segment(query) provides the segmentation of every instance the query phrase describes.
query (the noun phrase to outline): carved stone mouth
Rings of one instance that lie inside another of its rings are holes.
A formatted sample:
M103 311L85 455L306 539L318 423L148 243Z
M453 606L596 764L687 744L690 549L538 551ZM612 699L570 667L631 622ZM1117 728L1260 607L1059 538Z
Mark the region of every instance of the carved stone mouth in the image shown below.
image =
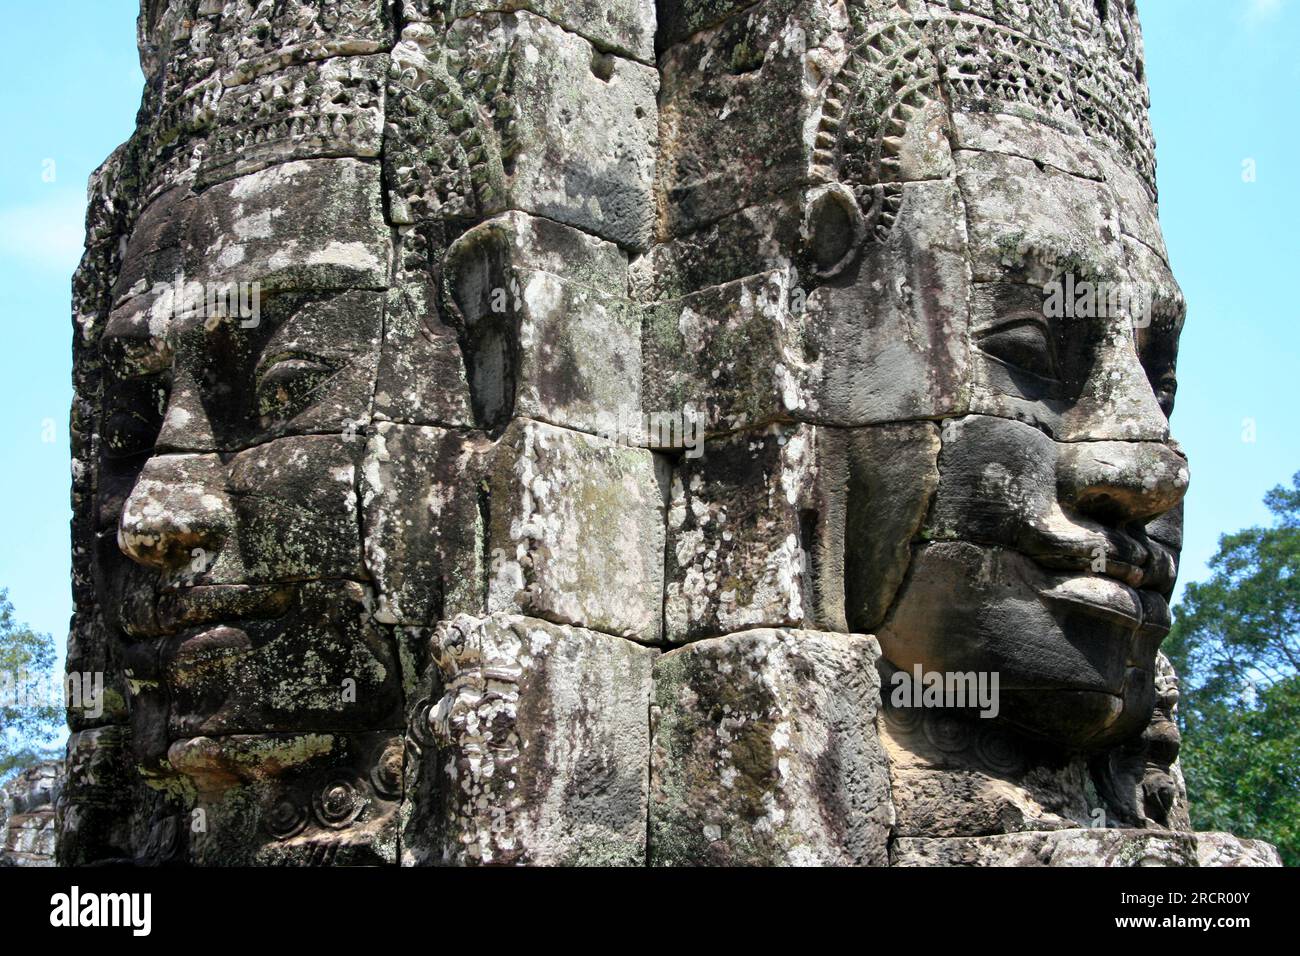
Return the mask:
M1040 597L1049 602L1067 605L1096 617L1111 621L1129 628L1144 628L1167 631L1170 624L1168 603L1163 594L1149 588L1136 589L1115 578L1102 575L1091 574L1072 576L1054 576L1049 587L1040 590Z
M1125 530L1107 528L1105 534L1106 550L1100 554L1073 542L1052 553L1030 555L1037 564L1049 572L1047 587L1040 589L1040 596L1050 602L1064 604L1126 627L1167 631L1170 623L1168 600L1176 571L1176 552L1168 546L1141 533L1137 536Z
M1143 590L1161 594L1168 593L1173 587L1177 552L1162 543L1144 536L1141 540L1126 531L1110 528L1105 531L1104 545L1099 538L1095 543L1048 541L1031 549L1027 555L1050 573L1072 571L1120 582L1134 590Z
M158 615L160 624L169 629L182 629L226 622L273 618L281 616L292 604L297 587L293 584L259 585L206 585L176 588L162 592L158 599Z
M1143 620L1143 603L1135 589L1114 578L1098 575L1080 575L1076 576L1056 576L1048 587L1040 592L1040 596L1050 602L1067 604L1098 616L1129 627L1139 627Z
M1107 556L1103 565L1099 567L1096 556L1091 554L1059 554L1045 555L1031 554L1030 557L1040 566L1050 573L1074 572L1090 576L1096 576L1120 582L1134 589L1143 587L1146 583L1146 571L1144 567L1136 564Z

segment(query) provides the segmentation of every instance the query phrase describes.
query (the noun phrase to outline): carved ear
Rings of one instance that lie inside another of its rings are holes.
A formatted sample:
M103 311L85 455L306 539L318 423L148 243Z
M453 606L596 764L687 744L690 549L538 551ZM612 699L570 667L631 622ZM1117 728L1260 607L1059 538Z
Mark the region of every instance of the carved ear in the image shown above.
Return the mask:
M442 262L440 302L453 327L457 327L470 387L471 403L477 425L492 430L503 428L513 416L518 368L520 293L511 256L513 236L500 220L491 220L467 230L449 248Z
M512 273L510 266L511 235L498 220L489 220L467 230L450 245L441 263L441 303L444 311L461 330L468 331L486 316L503 311L494 307L493 297L509 290Z
M817 277L824 279L831 278L845 270L855 262L866 236L868 223L852 191L841 183L833 183L813 190L806 194L802 230L805 255Z

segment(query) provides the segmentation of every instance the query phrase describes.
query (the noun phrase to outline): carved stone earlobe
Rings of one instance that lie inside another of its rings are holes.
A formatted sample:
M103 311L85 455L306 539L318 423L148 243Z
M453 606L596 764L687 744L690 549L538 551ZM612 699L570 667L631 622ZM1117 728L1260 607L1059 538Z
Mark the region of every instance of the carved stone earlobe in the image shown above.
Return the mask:
M880 209L879 194L872 193L874 201L865 215L852 190L840 183L832 183L813 190L806 196L802 232L806 256L816 276L822 279L832 278L848 268L856 261L869 230Z

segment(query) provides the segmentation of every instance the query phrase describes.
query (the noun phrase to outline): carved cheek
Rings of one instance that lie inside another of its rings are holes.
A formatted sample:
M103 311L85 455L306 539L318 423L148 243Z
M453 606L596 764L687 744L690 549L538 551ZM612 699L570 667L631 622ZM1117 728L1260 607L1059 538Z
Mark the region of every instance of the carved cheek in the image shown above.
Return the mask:
M1056 472L1057 444L1036 428L1016 421L988 416L972 416L955 420L944 432L945 439L940 461L940 484L927 533L934 539L971 541L1022 549L1030 548L1057 510Z
M321 578L336 579L363 577L356 491L356 460L364 449L364 440L357 436L323 435L277 439L234 456L229 472L238 552L232 552L221 576L230 583L262 583Z

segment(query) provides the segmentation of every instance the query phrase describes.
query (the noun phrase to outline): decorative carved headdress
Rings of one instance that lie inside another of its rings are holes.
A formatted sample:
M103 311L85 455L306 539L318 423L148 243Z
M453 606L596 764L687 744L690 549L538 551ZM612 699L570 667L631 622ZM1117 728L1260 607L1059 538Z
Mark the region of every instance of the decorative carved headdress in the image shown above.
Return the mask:
M814 177L850 185L866 218L868 234L882 240L891 230L908 176L901 159L909 126L926 112L1007 112L1113 148L1119 162L1131 165L1155 199L1154 143L1147 118L1148 98L1136 14L1131 3L1102 0L1049 0L1061 9L1050 14L1023 0L951 0L946 4L918 0L850 0L852 35L846 60L826 96L814 146Z

